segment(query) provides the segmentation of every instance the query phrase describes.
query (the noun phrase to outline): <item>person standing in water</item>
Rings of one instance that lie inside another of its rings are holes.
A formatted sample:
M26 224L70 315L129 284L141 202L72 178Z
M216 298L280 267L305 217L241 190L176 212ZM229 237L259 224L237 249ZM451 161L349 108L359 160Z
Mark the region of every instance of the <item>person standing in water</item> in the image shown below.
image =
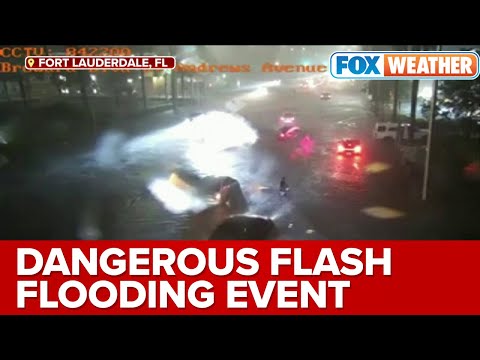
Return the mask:
M279 191L282 196L286 195L286 194L289 189L287 182L286 183L286 178L283 176L280 181Z

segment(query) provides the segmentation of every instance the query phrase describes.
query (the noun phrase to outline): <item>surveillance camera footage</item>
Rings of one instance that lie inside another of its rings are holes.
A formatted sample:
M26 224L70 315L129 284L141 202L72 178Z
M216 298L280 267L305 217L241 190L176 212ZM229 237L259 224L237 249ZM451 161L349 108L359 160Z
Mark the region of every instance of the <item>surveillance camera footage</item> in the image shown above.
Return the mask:
M337 51L432 51L438 46L307 45L303 46L143 45L77 45L0 45L0 235L2 239L161 240L211 240L234 239L270 240L383 239L480 239L480 80L350 80L333 78L328 70L330 55ZM105 55L175 56L177 66L172 70L29 71L25 69L25 56L60 55ZM477 50L480 45L442 46L443 50ZM436 111L432 117L432 98L436 99Z

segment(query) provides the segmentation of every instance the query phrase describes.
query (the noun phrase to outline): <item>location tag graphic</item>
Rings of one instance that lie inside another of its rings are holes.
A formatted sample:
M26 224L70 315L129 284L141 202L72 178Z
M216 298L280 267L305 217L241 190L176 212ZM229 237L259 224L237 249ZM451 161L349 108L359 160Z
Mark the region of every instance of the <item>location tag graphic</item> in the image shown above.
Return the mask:
M35 59L29 58L27 61L28 65L30 68L33 67L35 61L33 60Z

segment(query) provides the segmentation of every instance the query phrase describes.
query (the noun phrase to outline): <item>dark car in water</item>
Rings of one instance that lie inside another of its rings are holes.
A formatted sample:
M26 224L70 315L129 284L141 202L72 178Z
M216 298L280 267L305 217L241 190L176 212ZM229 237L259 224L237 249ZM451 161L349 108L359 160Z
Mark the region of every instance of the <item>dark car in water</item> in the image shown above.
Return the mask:
M277 136L279 141L285 141L296 138L300 135L301 131L300 127L295 125L287 125L282 127L281 127L278 132Z
M213 232L209 238L209 240L272 240L275 236L277 232L276 226L272 219L264 217L251 215L233 215L224 220Z

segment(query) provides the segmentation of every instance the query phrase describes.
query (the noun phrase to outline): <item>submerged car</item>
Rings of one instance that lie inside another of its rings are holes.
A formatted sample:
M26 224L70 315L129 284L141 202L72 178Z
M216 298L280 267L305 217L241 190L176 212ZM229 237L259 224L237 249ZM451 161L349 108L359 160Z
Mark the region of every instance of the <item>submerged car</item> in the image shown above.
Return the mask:
M292 125L288 126L284 126L279 129L278 134L278 140L285 141L291 139L297 138L300 135L301 131L300 127L295 125Z
M273 239L277 232L276 226L272 219L265 217L250 215L233 215L224 220L213 232L209 238L209 240L264 240Z
M228 176L208 176L202 177L190 171L182 169L177 169L169 176L168 183L173 186L172 191L168 193L170 199L175 194L180 197L179 202L185 198L192 198L211 206L219 205L228 207L230 213L240 213L248 210L248 203L242 190L240 183L235 179ZM168 188L161 189L164 193L168 192Z
M236 179L229 177L223 176L225 177L210 177L206 178L211 180L210 184L216 187L217 191L215 194L215 199L218 205L227 206L231 213L238 213L246 211L248 208L248 203L246 198L239 183ZM214 188L210 188L213 190Z
M337 154L346 155L361 155L363 149L360 140L356 139L343 139L337 143Z
M285 112L280 116L279 121L282 124L292 124L296 122L296 117L294 113L292 112Z
M330 100L331 98L331 93L327 92L324 92L320 94L320 99L325 100Z

